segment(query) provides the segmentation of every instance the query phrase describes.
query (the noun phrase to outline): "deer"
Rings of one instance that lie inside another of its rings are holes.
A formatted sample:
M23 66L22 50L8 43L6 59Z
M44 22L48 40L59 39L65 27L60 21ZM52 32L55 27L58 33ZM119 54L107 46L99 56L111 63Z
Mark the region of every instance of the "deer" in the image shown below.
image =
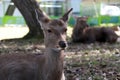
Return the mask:
M25 53L27 54L14 54L16 53L10 54L1 54L0 57L0 80L65 80L64 72L63 67L63 63L65 55L65 49L66 49L68 45L67 46L66 36L67 28L67 24L69 17L69 15L72 10L72 8L66 12L61 18L57 19L51 19L40 9L36 9L35 12L36 18L38 22L41 26L41 28L43 31L44 37L45 51L42 55L41 53L35 54ZM40 12L39 14L37 13Z
M78 43L88 43L86 44L98 42L102 43L106 42L111 43L120 42L120 40L119 36L115 33L113 29L106 27L92 27L87 24L88 17L84 16L80 17L76 17L76 23L73 29L72 36L71 35L72 39L72 42L76 43L80 42Z

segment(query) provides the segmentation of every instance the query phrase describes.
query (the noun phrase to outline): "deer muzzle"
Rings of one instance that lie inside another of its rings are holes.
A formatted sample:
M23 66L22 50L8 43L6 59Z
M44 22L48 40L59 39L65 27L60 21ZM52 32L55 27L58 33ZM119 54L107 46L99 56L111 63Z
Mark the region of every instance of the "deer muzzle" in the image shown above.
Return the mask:
M59 41L59 45L62 50L64 50L68 45L66 41Z

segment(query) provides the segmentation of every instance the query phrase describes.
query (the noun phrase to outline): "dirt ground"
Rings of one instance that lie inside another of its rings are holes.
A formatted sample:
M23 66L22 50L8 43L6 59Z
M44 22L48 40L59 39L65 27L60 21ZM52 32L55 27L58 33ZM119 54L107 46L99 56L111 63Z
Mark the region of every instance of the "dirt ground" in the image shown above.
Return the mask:
M64 70L65 68L65 75L67 79L68 80L120 80L120 43L109 44L107 43L99 44L101 43L87 44L79 44L81 43L76 44L70 43L65 53L66 54L64 64L65 62ZM43 40L39 40L34 39L30 40L26 40L6 41L1 41L0 44L0 54L17 53L39 53L44 52L44 45ZM19 38L23 36L29 31L28 28L24 27L0 27L0 40L8 38L12 38L14 37ZM69 37L70 37L72 30L72 28L68 28L68 33L67 33Z
M91 44L75 44L71 43L65 52L66 55L65 60L65 65L64 67L65 71L65 75L67 79L68 80L120 80L120 43L110 44L106 43L102 44L97 43ZM0 54L17 53L39 53L44 52L44 47L43 40L38 40L32 39L34 40L27 40L9 41L4 41L0 42Z

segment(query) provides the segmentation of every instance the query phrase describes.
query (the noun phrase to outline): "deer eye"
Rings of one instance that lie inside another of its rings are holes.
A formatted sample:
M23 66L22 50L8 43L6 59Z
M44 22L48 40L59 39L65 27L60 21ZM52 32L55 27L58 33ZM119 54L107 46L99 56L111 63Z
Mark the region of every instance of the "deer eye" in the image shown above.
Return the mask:
M49 34L50 33L53 31L49 29L47 30Z

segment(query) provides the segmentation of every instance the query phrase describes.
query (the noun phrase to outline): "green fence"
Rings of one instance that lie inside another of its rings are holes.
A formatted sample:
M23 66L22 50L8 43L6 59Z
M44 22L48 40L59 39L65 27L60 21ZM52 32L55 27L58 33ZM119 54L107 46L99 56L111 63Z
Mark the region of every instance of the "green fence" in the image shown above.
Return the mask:
M5 17L0 17L0 25L10 24L14 24L23 25L25 24L24 18L22 17L10 16L3 16Z
M107 24L120 25L120 16L101 16L97 17L90 17L88 21L88 25L89 24L92 26L96 25Z
M120 16L100 16L98 17L89 17L88 22L89 25L91 26L95 26L103 24L109 25L107 24L120 25ZM72 27L75 23L75 19L71 17L69 21L69 23Z
M110 23L120 25L120 16L101 16L97 17L89 17L88 23L91 27L92 26L103 24L109 24ZM25 25L25 21L23 17L7 16L3 16L5 17L0 17L0 25L11 24L21 25ZM75 24L75 20L72 16L69 21L69 25L72 26ZM52 19L55 19L60 17L51 16Z

